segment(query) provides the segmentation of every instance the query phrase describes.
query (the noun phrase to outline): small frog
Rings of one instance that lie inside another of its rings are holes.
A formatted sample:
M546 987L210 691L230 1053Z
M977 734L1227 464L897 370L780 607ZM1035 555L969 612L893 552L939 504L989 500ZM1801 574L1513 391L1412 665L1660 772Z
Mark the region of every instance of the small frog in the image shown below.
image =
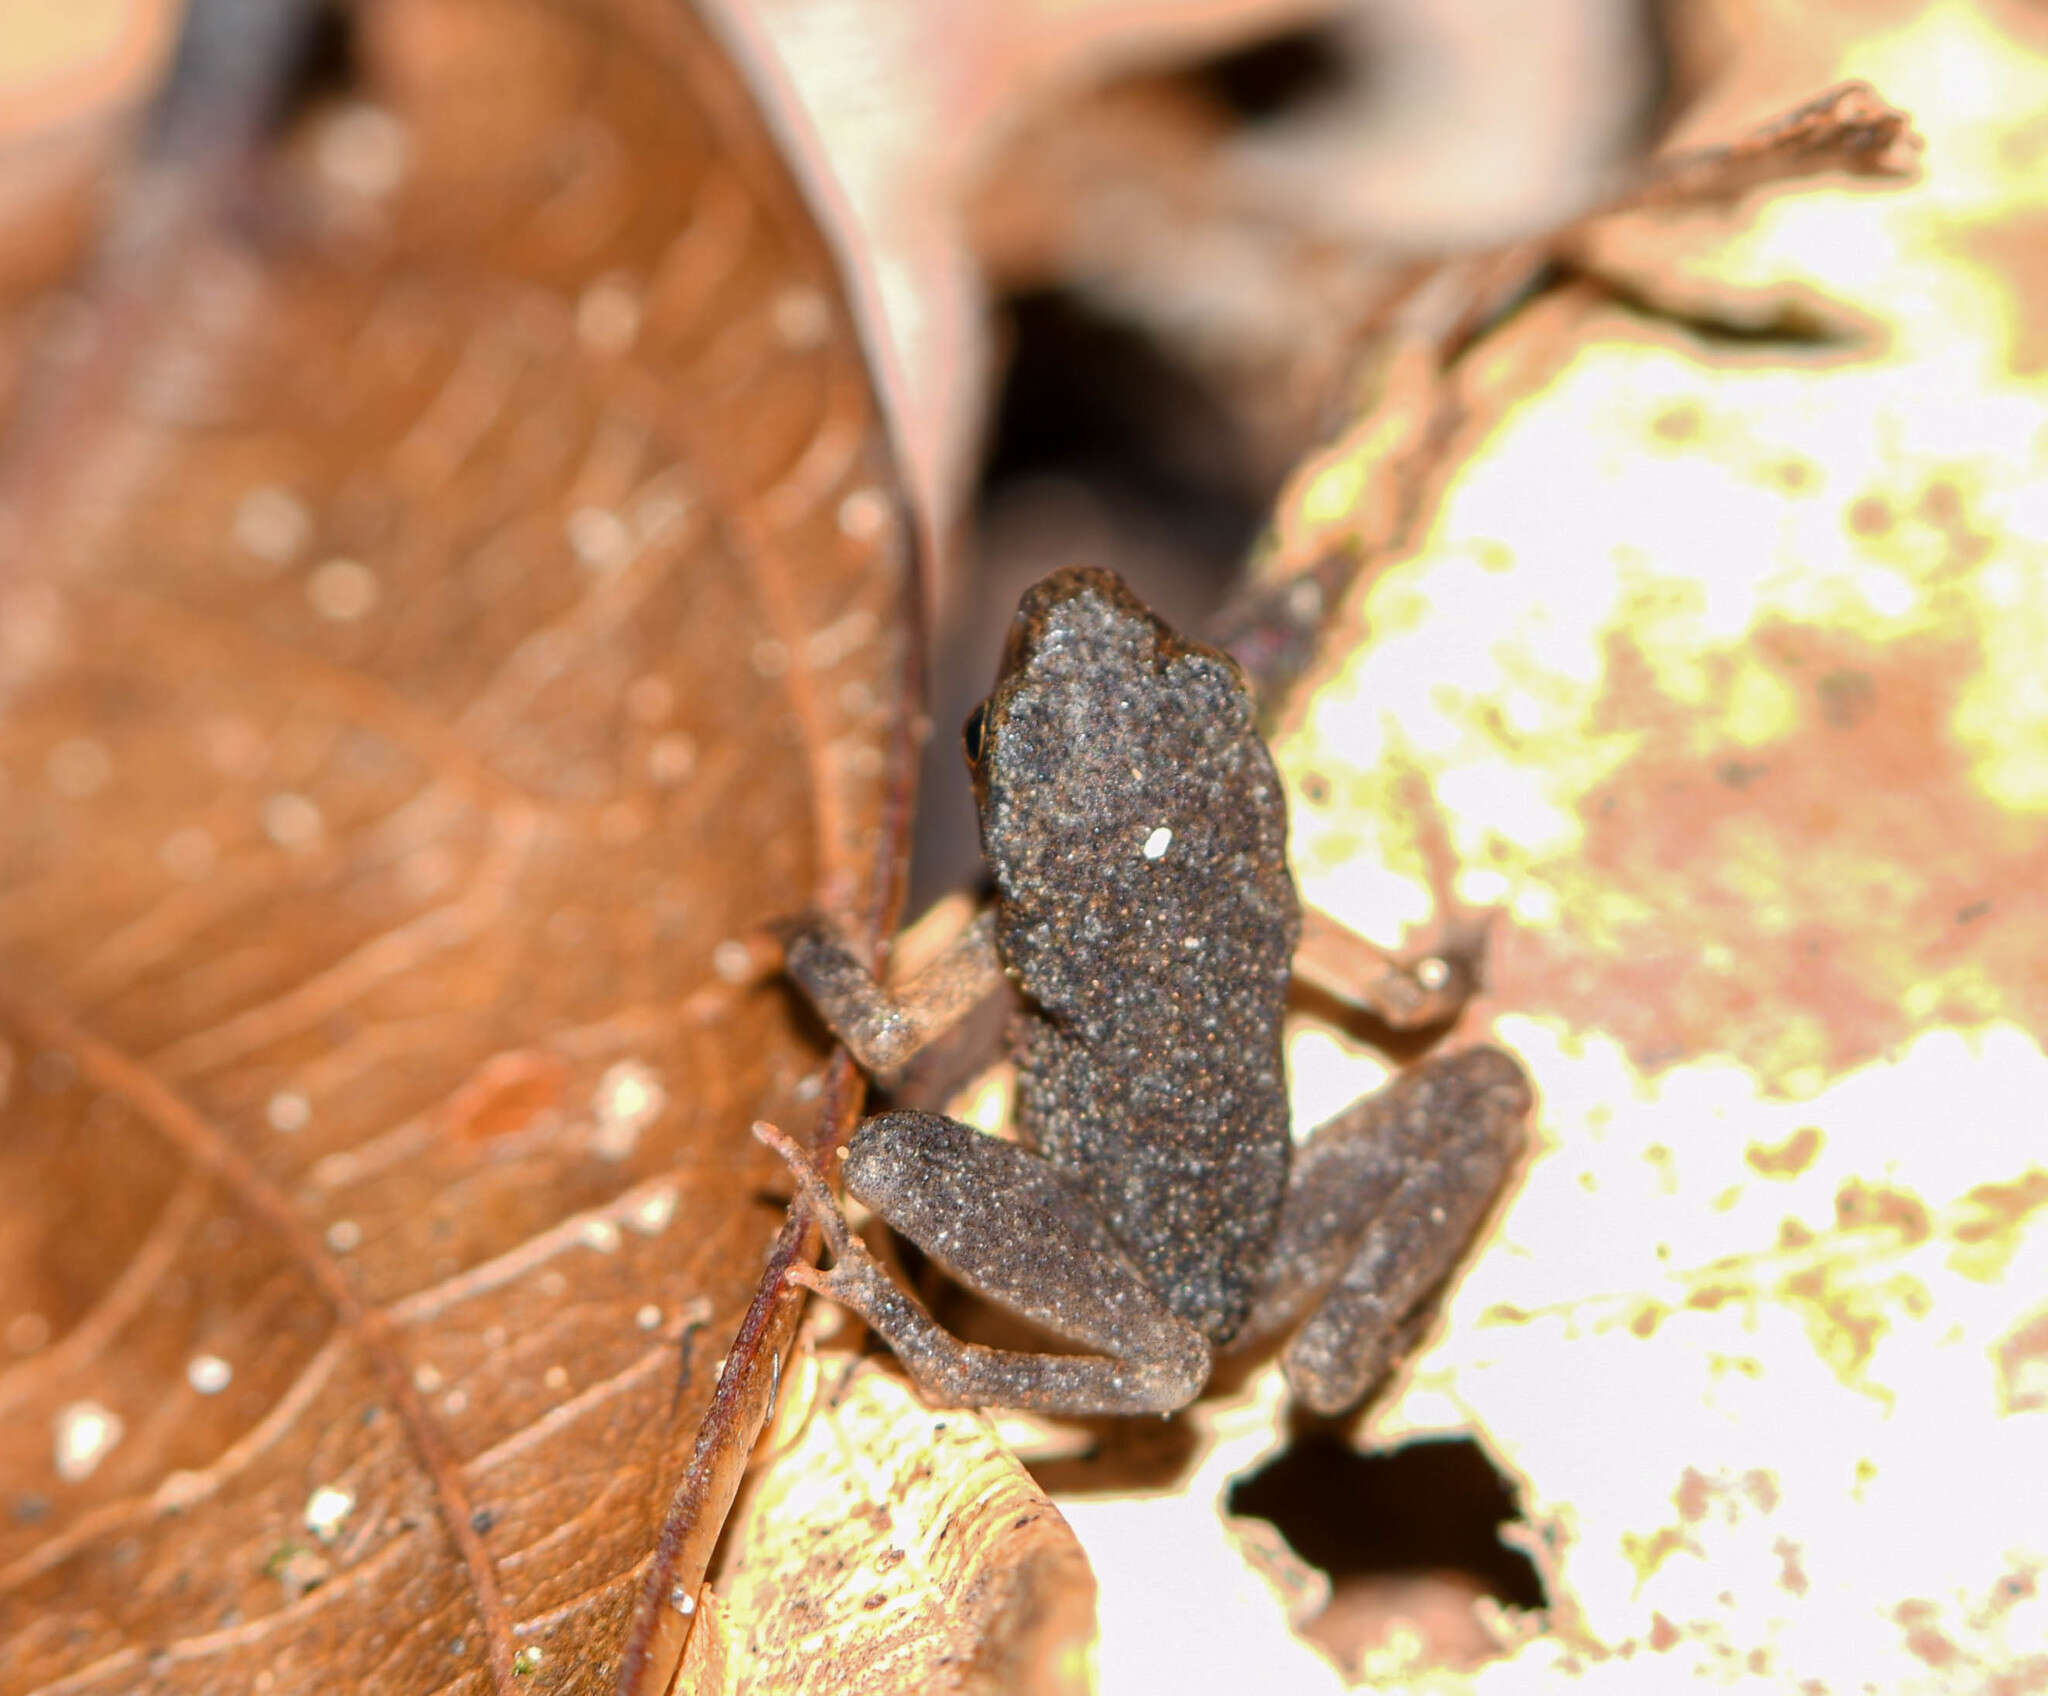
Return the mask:
M1303 919L1285 856L1286 798L1236 663L1174 633L1108 572L1068 568L1024 595L993 692L968 720L964 736L995 899L946 952L904 987L885 987L815 918L791 927L786 970L866 1069L885 1080L1006 977L1017 987L1015 1145L931 1112L889 1111L864 1120L843 1152L845 1187L965 1286L1090 1352L1051 1355L986 1348L953 1338L871 1258L807 1155L773 1126L755 1129L788 1163L833 1252L833 1268L791 1275L856 1312L890 1344L931 1400L1077 1414L1171 1412L1201 1392L1216 1352L1273 1336L1306 1314L1282 1359L1292 1391L1313 1410L1336 1413L1360 1399L1385 1372L1420 1301L1448 1272L1522 1147L1531 1091L1518 1063L1497 1048L1475 1047L1415 1067L1294 1146L1285 1087L1281 1025ZM1441 957L1410 971L1388 962L1363 997L1381 1017L1412 1026L1448 1018L1472 987Z

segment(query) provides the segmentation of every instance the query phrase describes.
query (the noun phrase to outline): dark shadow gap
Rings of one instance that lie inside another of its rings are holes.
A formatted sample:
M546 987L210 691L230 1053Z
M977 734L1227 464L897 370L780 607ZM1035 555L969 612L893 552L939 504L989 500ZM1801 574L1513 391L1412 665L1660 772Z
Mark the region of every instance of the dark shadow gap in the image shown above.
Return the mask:
M1709 352L1753 352L1776 355L1843 355L1872 340L1874 336L1846 310L1794 291L1730 299L1722 303L1690 302L1677 303L1659 299L1633 280L1606 272L1566 267L1563 274L1597 289L1610 304L1650 323L1668 326L1690 337Z
M1280 118L1342 95L1357 95L1368 71L1361 54L1334 29L1309 27L1265 38L1207 61L1188 74L1243 124L1256 124Z
M1296 1554L1331 1577L1333 1600L1305 1634L1351 1672L1396 1626L1420 1632L1434 1659L1465 1665L1495 1652L1474 1605L1481 1596L1515 1609L1542 1610L1549 1602L1540 1576L1528 1556L1501 1541L1501 1530L1522 1520L1514 1489L1470 1438L1423 1440L1384 1454L1359 1454L1336 1429L1309 1428L1276 1459L1231 1487L1228 1512L1273 1524Z
M1276 493L1247 469L1251 459L1233 414L1164 348L1139 329L1092 308L1076 294L1048 289L1019 295L1003 303L1007 365L975 501L971 578L935 646L934 727L921 772L909 911L913 916L942 894L974 883L981 870L979 843L960 750L959 726L988 690L1018 596L1026 584L1063 565L1086 562L1117 570L1146 602L1179 628L1197 629L1223 598Z

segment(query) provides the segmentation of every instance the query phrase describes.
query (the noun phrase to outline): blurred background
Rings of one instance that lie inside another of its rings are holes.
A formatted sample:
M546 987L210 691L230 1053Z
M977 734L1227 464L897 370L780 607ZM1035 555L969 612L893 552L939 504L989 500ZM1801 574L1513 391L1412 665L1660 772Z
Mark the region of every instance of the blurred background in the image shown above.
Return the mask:
M912 909L974 878L979 860L955 732L987 685L1017 593L1054 564L1085 559L1117 569L1174 623L1199 627L1237 580L1288 472L1366 397L1358 379L1395 309L1434 262L1568 223L1655 141L1712 55L1703 30L1655 0L1354 0L1064 0L1015 6L994 0L720 0L719 9L866 287L906 464L934 535L934 735L924 770ZM0 216L7 220L0 286L25 294L58 276L106 204L159 92L178 66L177 124L201 131L347 82L348 11L313 0L190 0L190 32L183 0L83 0L77 5L15 5L0 20ZM9 313L13 359L31 320Z

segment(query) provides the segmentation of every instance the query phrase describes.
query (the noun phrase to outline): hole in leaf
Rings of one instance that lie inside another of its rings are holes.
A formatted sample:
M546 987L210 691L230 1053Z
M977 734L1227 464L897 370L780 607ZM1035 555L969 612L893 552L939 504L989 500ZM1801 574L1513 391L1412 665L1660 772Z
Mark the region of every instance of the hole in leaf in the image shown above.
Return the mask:
M1264 1468L1234 1484L1227 1503L1230 1514L1269 1521L1301 1559L1329 1575L1332 1599L1303 1633L1355 1678L1369 1658L1406 1640L1405 1658L1436 1664L1469 1665L1499 1652L1475 1605L1482 1596L1516 1609L1539 1610L1549 1605L1541 1578L1528 1556L1502 1542L1500 1530L1521 1520L1513 1489L1474 1440L1420 1440L1386 1454L1360 1454L1334 1432L1312 1429Z
M1348 52L1339 32L1325 28L1305 28L1268 37L1213 59L1200 68L1199 77L1234 114L1251 123L1267 120L1356 91L1365 69L1356 50Z

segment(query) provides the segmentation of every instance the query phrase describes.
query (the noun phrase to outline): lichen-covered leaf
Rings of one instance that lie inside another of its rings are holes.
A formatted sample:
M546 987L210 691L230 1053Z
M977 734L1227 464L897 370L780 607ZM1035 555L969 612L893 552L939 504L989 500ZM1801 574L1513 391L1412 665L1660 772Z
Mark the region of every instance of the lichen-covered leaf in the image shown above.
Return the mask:
M1473 1688L1554 1689L1563 1674L1603 1688L1698 1674L1768 1689L2022 1687L2045 1676L2041 1520L2024 1486L2048 1461L2039 1372L2048 1172L2037 1107L2046 1090L2048 706L2038 680L2048 629L2039 457L2048 400L2008 335L2039 280L1999 237L2039 214L2038 176L2012 162L2040 107L2048 63L1972 14L1938 10L1798 64L1800 81L1866 76L1927 138L1922 181L1881 195L1809 186L1736 219L1697 213L1671 228L1669 293L1656 293L1654 228L1629 243L1638 285L1624 302L1588 282L1549 290L1484 339L1454 376L1464 413L1424 535L1352 605L1365 640L1315 691L1285 758L1313 802L1297 813L1297 864L1309 896L1388 941L1425 922L1445 883L1469 907L1499 907L1486 1012L1538 1081L1538 1151L1447 1305L1440 1336L1365 1430L1374 1445L1447 1429L1474 1430L1517 1484L1551 1603L1541 1630L1507 1634ZM1787 67L1759 40L1751 114L1784 97ZM1340 1096L1371 1068L1337 1056L1322 1091ZM1326 494L1347 471L1340 450L1314 470ZM1749 315L1771 300L1809 303L1816 314Z
M1009 1692L1073 1696L1087 1689L1095 1585L1073 1533L980 1412L928 1408L893 1369L840 1354L826 1363L803 1348L786 1379L782 1412L764 1444L766 1462L732 1525L716 1592L716 1625L727 1639L719 1677L693 1692L816 1692L820 1696L891 1696L897 1692Z

